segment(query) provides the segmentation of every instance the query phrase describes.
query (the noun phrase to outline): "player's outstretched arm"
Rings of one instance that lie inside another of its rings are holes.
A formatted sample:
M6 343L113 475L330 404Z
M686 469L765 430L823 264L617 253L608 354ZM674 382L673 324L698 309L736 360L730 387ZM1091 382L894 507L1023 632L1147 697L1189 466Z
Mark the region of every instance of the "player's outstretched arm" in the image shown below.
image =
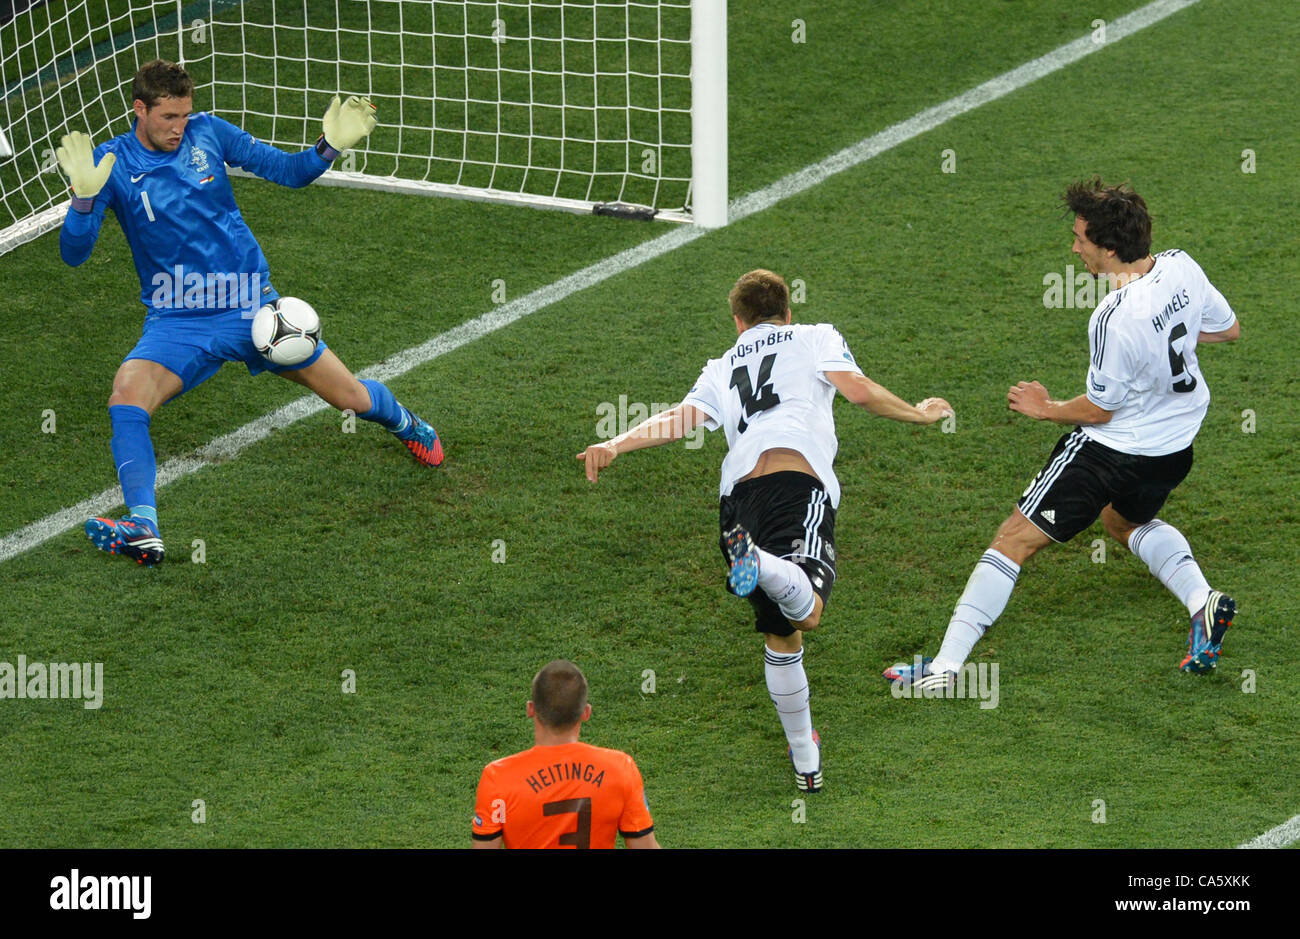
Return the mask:
M681 439L705 421L705 414L693 406L682 403L673 408L653 416L609 441L590 445L575 457L585 463L586 475L590 482L595 483L601 470L609 466L618 455L634 450L667 444Z
M1114 413L1106 410L1093 403L1085 393L1067 401L1051 400L1045 387L1038 382L1026 382L1022 381L1008 391L1008 408L1037 420L1046 420L1067 425L1093 425L1109 423Z
M116 158L112 152L104 154L98 164L94 163L93 146L90 136L81 132L72 132L62 138L55 155L71 186L73 195L65 221L60 233L60 251L62 259L71 266L78 266L90 256L97 238L104 211L103 203L96 209L96 197L101 193L111 174Z
M842 372L825 372L827 379L849 400L876 415L904 422L932 424L953 413L952 407L944 399L936 397L928 398L915 405L909 404L882 386L861 374L846 371Z
M306 187L325 172L341 151L353 147L373 129L376 122L375 109L368 99L351 97L343 104L336 94L323 121L323 131L313 148L292 154L254 139L251 134L215 115L204 116L221 144L222 158L229 165L239 167L267 180L292 188Z

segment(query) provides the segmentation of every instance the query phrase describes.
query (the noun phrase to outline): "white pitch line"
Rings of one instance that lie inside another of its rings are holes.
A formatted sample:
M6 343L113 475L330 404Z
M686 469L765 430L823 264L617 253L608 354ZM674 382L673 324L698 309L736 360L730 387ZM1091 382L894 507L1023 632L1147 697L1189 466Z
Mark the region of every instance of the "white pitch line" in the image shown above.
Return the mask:
M730 202L729 221L734 223L774 205L966 113L1028 85L1200 1L1196 0L1157 0L1106 25L1107 43L1094 43L1091 33L882 131L755 192ZM708 229L682 227L610 257L453 328L357 375L386 382L576 293L661 256L708 234ZM218 438L191 455L172 459L158 468L158 489L215 462L232 458L246 448L266 438L272 432L325 409L326 403L310 394ZM106 514L123 503L117 486L0 538L0 564L77 526L87 517Z
M1300 814L1288 821L1249 841L1238 846L1239 849L1279 849L1284 848L1300 840Z

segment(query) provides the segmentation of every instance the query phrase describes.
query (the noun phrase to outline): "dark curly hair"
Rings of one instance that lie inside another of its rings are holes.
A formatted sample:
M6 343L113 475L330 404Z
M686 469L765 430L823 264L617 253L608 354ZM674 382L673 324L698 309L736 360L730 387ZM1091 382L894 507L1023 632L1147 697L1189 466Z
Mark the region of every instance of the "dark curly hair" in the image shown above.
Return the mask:
M1074 182L1067 187L1062 200L1064 206L1076 215L1085 219L1087 239L1105 249L1114 250L1122 262L1129 263L1145 257L1150 253L1152 221L1145 202L1127 183L1107 187L1099 177L1095 176L1088 180Z
M183 98L192 97L194 88L192 79L183 67L175 63L160 59L156 59L147 63L139 69L133 79L132 100L140 100L149 108L153 107L163 98Z

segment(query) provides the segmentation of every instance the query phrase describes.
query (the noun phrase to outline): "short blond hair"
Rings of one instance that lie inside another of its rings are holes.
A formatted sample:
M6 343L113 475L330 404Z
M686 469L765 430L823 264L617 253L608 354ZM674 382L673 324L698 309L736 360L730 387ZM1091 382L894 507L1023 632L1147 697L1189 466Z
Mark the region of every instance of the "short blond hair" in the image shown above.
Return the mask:
M745 326L752 326L763 321L775 319L783 320L789 312L789 289L781 276L767 269L755 269L745 274L736 282L729 295L730 310Z

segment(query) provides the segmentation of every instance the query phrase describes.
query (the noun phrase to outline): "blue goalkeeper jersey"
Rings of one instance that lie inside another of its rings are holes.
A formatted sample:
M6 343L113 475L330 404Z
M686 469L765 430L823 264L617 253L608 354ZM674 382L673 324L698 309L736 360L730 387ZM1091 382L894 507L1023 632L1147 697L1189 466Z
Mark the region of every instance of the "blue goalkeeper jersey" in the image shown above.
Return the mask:
M69 208L59 239L63 261L76 267L90 256L107 208L113 209L130 246L141 284L141 298L149 314L170 315L212 314L234 310L249 310L276 298L265 256L237 207L225 165L241 167L268 180L294 188L308 185L331 165L312 148L292 155L257 140L231 123L207 112L189 118L180 146L174 152L147 150L132 130L97 146L94 152L96 164L108 152L116 153L116 164L88 213Z

